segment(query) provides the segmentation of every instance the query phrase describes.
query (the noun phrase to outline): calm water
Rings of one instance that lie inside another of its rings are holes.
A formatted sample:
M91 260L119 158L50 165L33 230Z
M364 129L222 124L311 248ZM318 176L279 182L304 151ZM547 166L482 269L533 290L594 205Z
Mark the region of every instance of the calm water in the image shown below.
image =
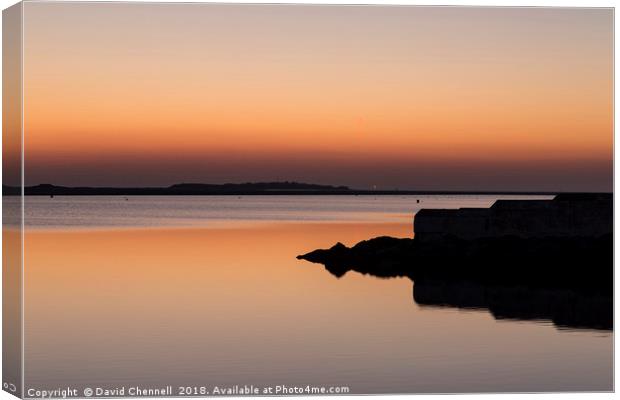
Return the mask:
M413 213L422 208L488 207L498 198L518 198L518 196L315 196L173 196L137 196L121 197L99 196L62 196L54 198L42 197L27 197L26 202L26 217L27 225L34 228L86 228L93 229L111 227L155 227L174 226L181 227L200 226L204 227L221 226L230 226L232 222L255 221L270 222L290 221L359 222L412 222ZM526 198L549 198L549 196L529 196Z
M612 332L602 330L558 328L549 321L497 320L487 311L417 305L413 298L413 283L407 279L380 279L351 272L338 280L318 265L296 260L296 255L342 242L348 245L379 235L412 236L412 215L420 208L488 207L497 197L487 196L353 197L241 197L30 197L26 199L25 270L26 388L101 386L111 388L133 385L148 387L175 386L280 385L350 386L351 393L612 390Z

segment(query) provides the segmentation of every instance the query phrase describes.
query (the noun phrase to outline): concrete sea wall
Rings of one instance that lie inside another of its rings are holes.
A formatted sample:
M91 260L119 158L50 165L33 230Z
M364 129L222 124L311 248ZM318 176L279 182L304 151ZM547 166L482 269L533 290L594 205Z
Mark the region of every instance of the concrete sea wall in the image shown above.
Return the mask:
M414 217L414 231L416 240L432 240L452 236L462 239L472 239L507 236L515 236L523 238L550 237L596 237L613 232L613 194L561 194L550 200L498 200L489 208L465 208L453 210L443 209L422 209Z

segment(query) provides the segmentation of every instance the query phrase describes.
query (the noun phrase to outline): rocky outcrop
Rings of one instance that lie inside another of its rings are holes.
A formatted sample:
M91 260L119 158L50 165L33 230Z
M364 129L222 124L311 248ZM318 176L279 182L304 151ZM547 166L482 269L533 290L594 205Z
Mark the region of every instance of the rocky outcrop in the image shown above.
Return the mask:
M380 237L361 242L350 248L339 243L329 249L318 249L296 258L322 264L329 272L339 277L350 271L382 277L406 276L413 280L428 279L480 282L497 285L517 285L536 287L566 288L595 291L610 294L613 288L613 238L610 233L596 238L528 238L506 237L469 240L452 238L430 242L421 242L416 239L403 239Z
M406 277L415 281L414 298L419 304L468 308L486 308L497 318L548 319L559 325L600 329L611 329L613 322L613 205L611 195L562 195L548 201L498 201L489 209L433 210L422 210L416 217L416 221L422 214L422 222L416 222L416 228L423 226L423 232L416 231L414 239L380 237L363 241L350 248L339 243L331 248L312 251L296 258L322 264L333 275L341 277L349 271L381 277Z
M600 329L613 329L613 239L611 233L595 238L528 238L507 237L466 240L453 238L429 242L407 239L381 237L361 242L350 248L339 243L330 249L316 250L297 257L311 262L323 264L327 271L339 278L351 271L382 278L397 277L410 278L414 283L414 300L418 305L429 306L486 309L497 319L548 320L560 327Z

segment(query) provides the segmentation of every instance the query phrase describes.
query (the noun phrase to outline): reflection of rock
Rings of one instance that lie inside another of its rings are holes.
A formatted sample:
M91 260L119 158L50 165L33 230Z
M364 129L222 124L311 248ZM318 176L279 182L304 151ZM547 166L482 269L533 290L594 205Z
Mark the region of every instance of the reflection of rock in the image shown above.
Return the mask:
M415 281L413 298L419 305L463 308L488 309L495 318L531 320L546 319L561 327L601 329L613 329L613 259L611 234L597 239L522 239L510 238L470 241L453 240L450 244L422 244L411 239L377 238L362 242L352 248L339 244L328 250L317 250L297 258L323 264L331 274L340 277L350 270L379 277L407 277Z
M528 201L517 202L504 210L510 210L502 223L496 220L488 223L494 229L487 229L485 223L471 220L473 213L488 219L497 218L496 210L490 214L477 210L451 227L452 222L440 221L437 233L421 239L416 232L416 239L401 239L381 237L361 242L350 248L339 243L330 249L313 251L297 258L321 264L333 275L340 277L350 270L379 277L407 276L416 282L414 297L417 303L468 308L488 308L497 318L548 319L559 325L608 329L612 327L613 264L612 195L584 195L580 196L562 196L543 204L520 204ZM461 234L471 221L475 234ZM494 236L488 232L502 233L501 223L509 234ZM447 219L457 219L458 213Z
M551 289L547 288L533 289L521 286L517 287L488 286L469 282L452 282L419 280L414 285L413 298L418 305L425 306L450 307L466 309L487 309L496 319L543 320L550 320L556 325L562 327L604 329L609 330L613 328L613 296L566 289Z

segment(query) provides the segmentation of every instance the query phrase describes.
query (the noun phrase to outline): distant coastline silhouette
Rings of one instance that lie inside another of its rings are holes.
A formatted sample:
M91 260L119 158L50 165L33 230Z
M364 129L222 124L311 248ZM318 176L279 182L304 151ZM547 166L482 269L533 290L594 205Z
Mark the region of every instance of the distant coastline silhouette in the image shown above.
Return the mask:
M371 190L363 189L356 189L341 185L337 186L284 181L285 182L257 182L217 184L201 183L180 183L165 187L90 187L82 186L78 187L62 186L50 184L42 184L24 187L24 194L34 196L57 196L118 195L122 196L141 195L230 195L236 196L243 195L394 195L473 194L493 194L548 195L556 193L544 192L494 191L464 191L452 190L440 191L375 189ZM22 189L18 186L3 185L2 194L6 196L22 195Z

